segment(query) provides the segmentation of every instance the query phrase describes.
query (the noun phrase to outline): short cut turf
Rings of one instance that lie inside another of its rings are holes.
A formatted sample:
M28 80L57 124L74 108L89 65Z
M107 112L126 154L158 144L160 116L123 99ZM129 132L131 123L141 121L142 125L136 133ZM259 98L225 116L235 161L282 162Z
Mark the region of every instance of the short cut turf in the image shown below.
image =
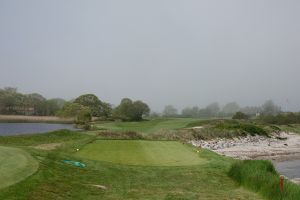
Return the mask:
M204 163L205 159L200 158L196 150L188 145L173 141L155 141L133 140L98 140L93 143L87 145L82 149L76 153L76 157L77 156L84 159L96 160L110 162L119 164L130 165L153 166L177 166L196 165Z
M26 152L20 149L8 147L4 147L0 146L0 189L14 184L20 181L33 174L38 168L38 162L30 155Z

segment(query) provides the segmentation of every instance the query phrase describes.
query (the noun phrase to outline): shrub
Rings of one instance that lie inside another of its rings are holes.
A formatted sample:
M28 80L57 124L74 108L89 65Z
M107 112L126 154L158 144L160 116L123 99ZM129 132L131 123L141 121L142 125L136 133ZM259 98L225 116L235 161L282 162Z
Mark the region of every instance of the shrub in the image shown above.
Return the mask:
M233 115L232 119L245 119L243 120L249 119L249 116L242 112L236 112L234 116Z
M219 123L215 125L215 128L223 130L232 130L241 131L251 135L261 135L268 136L268 133L264 129L257 125L251 123L247 123L235 121L231 120L232 121L226 120L228 121L219 122Z
M105 139L144 139L142 135L139 133L132 131L116 132L105 131L97 133L97 137L98 136Z
M300 114L298 113L282 113L275 116L271 115L262 115L259 119L265 123L276 124L280 125L284 125L300 123Z

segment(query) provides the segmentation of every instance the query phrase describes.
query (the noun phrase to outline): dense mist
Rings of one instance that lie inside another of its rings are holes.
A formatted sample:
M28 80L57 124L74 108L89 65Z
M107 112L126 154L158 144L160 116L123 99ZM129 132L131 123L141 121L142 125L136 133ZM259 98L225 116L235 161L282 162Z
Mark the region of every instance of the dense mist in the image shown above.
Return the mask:
M122 1L91 1L59 0L46 1L30 0L26 1L16 0L2 0L0 4L0 89L7 86L16 87L23 93L38 93L50 99L58 97L69 100L86 93L94 93L103 101L118 105L121 99L126 97L147 102L153 111L161 112L165 105L172 105L180 110L186 107L198 106L202 108L215 101L222 105L231 102L237 102L241 107L262 105L266 100L271 99L284 110L300 111L300 95L298 91L300 68L300 22L300 2L296 0L281 1L277 0L232 0L226 1L166 0L140 1L136 0Z

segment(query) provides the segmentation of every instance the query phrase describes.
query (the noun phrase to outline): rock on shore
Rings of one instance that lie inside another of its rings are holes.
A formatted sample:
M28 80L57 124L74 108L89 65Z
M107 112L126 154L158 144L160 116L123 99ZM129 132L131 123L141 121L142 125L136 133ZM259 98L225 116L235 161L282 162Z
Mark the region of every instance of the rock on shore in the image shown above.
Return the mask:
M272 133L271 137L259 136L260 135L252 136L241 137L230 139L226 139L220 138L212 140L204 141L206 140L193 140L189 142L195 146L208 149L213 151L219 154L229 156L238 159L259 159L282 160L294 158L300 158L300 135L292 133L281 132L279 133Z

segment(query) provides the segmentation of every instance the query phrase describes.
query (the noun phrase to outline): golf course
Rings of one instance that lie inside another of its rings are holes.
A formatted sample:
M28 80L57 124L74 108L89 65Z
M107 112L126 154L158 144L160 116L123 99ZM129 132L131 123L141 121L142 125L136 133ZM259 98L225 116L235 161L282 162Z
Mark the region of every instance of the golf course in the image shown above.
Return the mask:
M118 164L130 165L153 166L181 166L198 165L203 163L206 160L199 158L196 151L178 142L172 141L151 141L135 140L131 141L125 140L98 140L93 143L86 145L83 149L76 154L79 158L84 158L92 160L96 160L110 162Z
M38 162L29 154L27 152L17 148L5 147L0 146L0 181L1 179L0 185L0 189L14 184L26 178L31 175L37 170L38 166Z
M241 182L232 171L232 166L238 162L230 158L218 155L211 151L195 147L180 139L169 140L163 137L159 139L147 139L146 136L158 132L162 133L175 132L179 135L188 130L191 125L201 123L193 119L171 119L158 119L140 122L96 122L92 125L99 128L88 131L81 131L61 130L40 134L5 136L0 136L0 199L11 200L82 199L88 200L103 199L113 200L126 199L171 200L175 199L194 200L256 200L271 199L258 189L254 190ZM256 169L254 164L251 173L260 172L260 168ZM274 182L278 181L275 173ZM258 175L265 178L263 174ZM141 130L136 132L132 130Z

